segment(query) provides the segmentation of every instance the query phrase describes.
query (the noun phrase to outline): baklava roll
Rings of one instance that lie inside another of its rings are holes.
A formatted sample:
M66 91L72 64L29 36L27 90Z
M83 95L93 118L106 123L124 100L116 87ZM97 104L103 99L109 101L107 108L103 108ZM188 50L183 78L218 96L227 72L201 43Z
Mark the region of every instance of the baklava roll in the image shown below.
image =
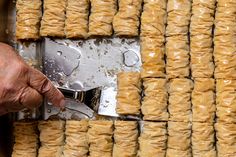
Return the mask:
M41 22L40 35L45 37L46 36L59 37L63 37L65 36L64 29L65 25L65 21L66 15L65 16L66 8L66 0L44 0L44 10L43 17Z
M173 79L171 80L170 80L168 89L169 97L169 102L168 109L170 116L169 120L173 121L182 122L189 122L191 119L191 103L190 98L191 100L191 94L193 87L193 82L189 79Z
M116 98L117 100L117 104L116 111L118 114L125 115L138 115L140 114L141 102L140 104L141 98L140 94L141 92L141 82L140 73L136 72L122 72L118 74L118 79L117 77L118 83L118 90Z
M236 68L235 70L236 62L236 57L235 53L236 49L236 43L235 39L236 29L236 21L235 17L236 15L236 3L235 1L223 0L218 0L215 17L215 21L214 40L214 51L215 71L215 78L220 79L225 79L223 78L231 79L235 79L236 77Z
M40 38L39 32L40 26L40 22L42 15L42 1L40 0L17 0L16 3L16 39L18 40L22 40L20 39L26 40L31 39L36 40Z
M143 13L142 11L141 22L141 36L144 37L150 37L157 36L160 38L164 38L165 33L166 17L167 14L166 11L167 0L144 0Z
M113 20L113 27L116 35L121 36L138 36L139 32L139 28L140 22L139 20L141 12L142 6L142 0L119 0L119 9Z
M38 126L40 133L40 138L41 146L39 150L38 155L40 157L49 157L47 156L54 157L62 157L63 155L64 136L65 125L65 121L59 120L55 121L51 121L40 121Z
M112 138L113 134L113 121L104 121L100 120L98 121L89 121L88 137L89 149L89 157L101 157L99 156L108 157L112 157L112 152L113 142Z
M141 134L139 138L139 157L155 157L158 153L158 157L165 157L166 153L167 143L167 137L166 122L152 122L144 121L144 122Z
M65 33L67 38L87 38L88 36L88 25L89 7L89 0L67 0L66 14L65 27Z
M116 12L116 0L91 0L91 13L89 19L89 35L94 36L108 36L112 35L113 31L112 27L112 23L114 16Z
M164 56L165 52L164 45L164 39L162 39L157 36L152 36L154 37L141 37L141 44L140 42L141 47L141 51L142 65L141 76L142 78L155 77L160 77L164 78L165 76L165 65Z
M236 156L236 124L234 123L222 123L220 122L215 124L216 135L217 143L217 153L218 157L232 157Z
M209 78L213 76L214 69L213 56L213 36L212 31L214 22L214 18L215 6L216 0L207 0L203 1L197 0L193 0L192 5L192 12L190 30L190 36L191 44L190 46L191 50L190 55L191 53L191 64L192 76L195 78Z
M216 80L216 106L217 110L216 112L217 120L218 122L231 123L236 123L236 96L235 98L236 92L236 80L223 79L220 79Z
M192 152L194 157L199 157L203 156L216 157L215 140L215 136L214 127L213 123L207 123L193 122L192 125Z
M166 69L167 77L170 78L182 78L189 77L190 73L189 56L189 41L187 36L177 35L175 36L169 37L167 38L166 47Z
M192 157L191 149L185 151L173 149L168 148L166 152L166 157Z
M168 121L168 132L167 153L168 155L166 156L172 156L169 151L177 150L178 151L182 151L184 155L185 154L189 154L189 152L191 152L191 124L187 122L174 122ZM179 154L180 153L175 153L178 154ZM190 154L191 157L191 153ZM180 155L176 155L178 156Z
M35 122L15 122L14 125L14 141L12 157L37 157L38 142L37 127L37 123Z
M191 0L168 0L167 7L167 21L166 36L175 36L184 35L184 36L188 34L189 26L190 22L191 10Z
M135 157L137 156L138 146L138 134L139 136L138 129L138 123L135 121L115 121L114 126L115 126L114 135L114 140L113 153L113 157L122 157L126 156L131 157Z
M192 121L195 122L214 122L215 116L216 107L215 102L215 80L211 78L195 78L194 81L194 88L192 94L192 114L193 116Z
M166 79L150 78L145 78L144 80L143 78L144 94L144 95L141 108L142 114L144 115L143 118L144 120L163 121L167 121L169 116L167 110L167 104L168 98L167 87L166 83L167 83Z
M89 151L89 147L87 138L88 124L88 120L82 120L78 121L72 120L67 120L66 123L66 128L65 132L66 138L66 142L64 148L64 152L63 150L64 157L87 157L88 151Z

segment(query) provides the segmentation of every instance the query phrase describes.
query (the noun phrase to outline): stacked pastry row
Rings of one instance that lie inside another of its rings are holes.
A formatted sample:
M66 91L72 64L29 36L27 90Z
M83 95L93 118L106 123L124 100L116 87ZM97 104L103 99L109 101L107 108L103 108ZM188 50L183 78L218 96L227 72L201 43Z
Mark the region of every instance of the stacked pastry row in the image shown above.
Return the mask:
M205 156L216 157L215 138L214 124L215 120L215 113L216 109L215 102L215 80L211 78L195 78L194 83L194 88L192 94L192 144L192 148L193 156Z
M190 73L189 60L189 41L188 36L190 20L191 10L191 0L168 0L167 7L167 17L166 38L166 73L168 78L182 78L189 77Z
M215 125L217 141L217 149L219 157L232 156L236 156L235 145L236 147L236 131L235 129L236 125L235 120L236 116L235 103L236 77L235 69L236 63L235 56L236 44L235 39L236 25L236 21L235 17L236 13L236 2L227 0L218 0L217 5L215 17L214 45L214 56L215 62L216 94L216 110L217 122Z
M33 1L29 0L17 0L17 10L16 33L16 38L19 40L32 39L36 40L40 38L40 36L46 37L47 36L57 37L78 38L86 38L89 36L109 36L113 34L113 29L114 27L115 34L121 36L137 36L139 33L139 27L140 23L139 19L141 11L142 4L142 0L131 0L133 1L121 0L119 2L119 9L117 13L117 0L48 0L44 0L44 4L43 8L44 12L42 17L42 1L40 0ZM89 14L90 2L91 4L91 13L89 17Z
M63 152L64 141L65 137L64 135L65 125L65 121L60 120L58 121L40 121L38 125L38 128L40 132L40 138L41 146L39 149L38 153L38 157L50 157L48 156L57 157L61 157Z
M141 49L142 63L143 61L142 68L141 77L144 78L150 77L155 78L164 78L165 76L165 67L164 54L165 54L164 50L165 36L164 38L165 33L166 17L166 0L144 0L143 10L141 18L141 26L140 43Z
M35 122L23 122L25 123L20 122L16 122L15 124L14 122L14 143L12 157L37 157L38 144L38 140L37 123Z
M191 58L191 65L192 77L195 78L209 78L213 77L214 70L213 55L213 37L212 33L214 21L214 16L216 4L216 0L207 0L201 1L197 0L193 0L192 3L192 12L190 30L190 38L191 42L190 44L191 52L190 50Z
M190 79L182 78L177 78L175 79L171 79L168 86L169 102L168 109L170 117L169 116L168 127L168 134L167 155L168 157L172 157L174 153L176 157L191 157L192 153L191 152L191 102L191 94L193 87L193 83Z
M217 140L217 147L218 155L219 157L232 156L236 156L236 126L236 120L235 122L236 116L236 107L235 109L236 103L236 97L235 99L236 92L236 80L226 79L218 79L216 82L216 107L217 109L216 114L217 118L217 122L215 125L216 134Z
M235 20L236 12L236 3L235 1L223 0L218 0L217 5L215 17L215 21L214 40L214 51L215 71L215 78L218 79L236 79L236 68L235 70L236 62L236 54L235 56L236 46L235 36L236 28L236 18Z

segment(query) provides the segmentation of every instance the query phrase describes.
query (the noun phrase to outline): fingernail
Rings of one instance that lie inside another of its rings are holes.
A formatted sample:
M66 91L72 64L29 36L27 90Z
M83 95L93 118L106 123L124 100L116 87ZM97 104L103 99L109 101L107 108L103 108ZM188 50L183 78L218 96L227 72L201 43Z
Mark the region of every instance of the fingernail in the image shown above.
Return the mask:
M63 110L65 107L65 100L64 99L60 101L60 106Z

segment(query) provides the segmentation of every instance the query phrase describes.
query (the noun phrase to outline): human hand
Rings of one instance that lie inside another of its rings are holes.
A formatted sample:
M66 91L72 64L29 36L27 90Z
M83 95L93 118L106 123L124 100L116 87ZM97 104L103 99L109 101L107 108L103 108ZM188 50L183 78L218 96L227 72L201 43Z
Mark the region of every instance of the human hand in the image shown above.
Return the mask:
M17 55L13 48L5 44L0 43L0 115L2 115L11 112L16 112L24 108L32 109L38 107L42 102L45 96L50 102L56 106L63 108L65 103L63 94L56 88L52 84L47 77L37 70L31 67L25 63L21 57Z

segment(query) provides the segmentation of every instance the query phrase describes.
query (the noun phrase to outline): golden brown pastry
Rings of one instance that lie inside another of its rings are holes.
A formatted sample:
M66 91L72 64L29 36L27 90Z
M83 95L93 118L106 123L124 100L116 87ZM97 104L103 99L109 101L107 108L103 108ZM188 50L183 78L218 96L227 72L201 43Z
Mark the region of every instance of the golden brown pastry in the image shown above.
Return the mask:
M65 132L66 138L66 142L64 146L64 152L63 150L64 157L87 157L88 152L89 148L87 136L88 126L88 120L82 120L78 121L72 120L67 120L66 123L66 128Z
M195 78L194 81L194 88L192 94L192 121L195 122L214 122L215 116L216 107L215 104L215 80L210 78Z
M166 37L167 35L166 42L166 50L167 62L166 69L167 77L170 78L179 78L188 77L190 68L189 65L189 40L187 36L189 28L190 19L191 1L189 0L169 0L167 4L167 18Z
M65 33L67 38L87 38L88 36L88 26L89 4L89 0L67 0L66 14L65 29Z
M236 80L224 79L218 79L216 82L216 104L217 112L216 110L217 121L220 122L231 123L235 123L236 121L236 96L235 98L236 90Z
M166 152L166 157L192 157L191 149L185 151L173 149L168 148Z
M215 124L216 135L217 141L217 155L220 157L232 157L236 155L236 136L236 124L232 123L228 124L219 122Z
M139 30L138 31L140 23L139 20L142 4L142 0L119 0L119 10L115 16L113 20L113 27L116 35L121 36L138 36Z
M169 97L169 101L168 110L170 115L169 116L170 118L168 119L172 121L183 122L189 122L191 119L191 101L190 101L192 89L193 89L193 82L189 79L174 79L170 80L168 89Z
M213 123L207 123L193 122L192 125L192 151L194 156L209 156L216 155L215 146L215 138L214 127Z
M156 36L152 36L142 37L141 35L141 44L140 42L141 48L142 65L141 76L142 78L155 77L165 77L165 69L164 52L165 54L164 45L164 37L162 40L161 37Z
M140 94L141 92L141 82L140 73L136 72L122 72L117 75L118 84L118 90L116 98L117 100L117 104L116 111L118 114L125 115L137 115L140 113L141 103L140 104L141 98Z
M174 149L184 151L186 151L186 154L190 149L191 151L191 124L188 122L174 122L168 121L168 141L167 143L168 149ZM168 153L168 150L167 151Z
M203 1L199 0L193 0L192 5L192 12L190 30L191 50L190 55L191 53L191 65L192 75L194 78L201 77L201 78L208 77L208 78L213 76L214 69L213 58L213 42L212 31L214 20L214 16L215 6L216 0L207 0Z
M236 58L235 54L236 48L235 36L236 30L236 21L234 17L235 17L236 7L236 3L235 1L223 0L217 0L217 5L215 17L215 21L214 40L214 51L215 71L215 78L219 79L220 78L235 79L236 77L236 68L235 70L236 62Z
M187 35L188 31L188 26L190 22L190 18L191 12L190 14L191 6L191 1L189 0L168 0L167 7L167 11L168 15L167 18L167 22L166 35L169 36Z
M168 96L166 82L167 82L166 79L150 78L146 78L144 79L143 80L144 92L144 96L142 102L141 110L143 115L143 119L146 120L163 121L167 121L169 116L167 110L167 104Z
M112 25L113 18L116 12L116 0L91 0L91 13L89 19L89 35L96 36L108 36L112 35L113 32Z
M181 78L188 77L190 73L189 70L190 70L189 63L189 43L188 38L187 36L177 35L176 36L172 36L167 38L166 47L166 69L167 77L170 78Z
M38 142L37 127L37 123L35 122L15 122L14 125L14 144L13 148L12 157L37 157Z
M98 121L89 121L88 139L89 145L89 157L97 157L101 156L108 157L112 157L112 152L113 142L112 138L113 132L113 121L104 121L100 120Z
M144 0L143 13L142 11L141 22L141 36L144 37L144 36L147 37L159 36L163 38L165 34L166 15L166 0Z
M41 146L39 150L38 155L40 157L62 157L63 155L64 136L65 125L65 121L59 120L57 121L40 121L38 126L40 133L40 138Z
M39 32L40 22L42 15L42 1L40 0L17 0L16 3L16 9L17 11L16 16L17 16L16 21L16 36L17 40L24 39L32 39L36 40L40 38Z
M41 22L40 35L43 36L62 37L66 36L65 35L64 31L65 23L65 18L66 4L66 0L44 0L44 10L43 17Z
M125 157L123 156L132 157L136 157L138 149L138 123L135 121L115 121L114 126L115 126L114 135L114 140L113 153L113 157Z
M63 146L44 146L40 147L38 154L38 157L63 157Z
M144 122L141 134L139 138L139 157L155 157L158 153L158 157L165 157L167 144L167 135L166 126L166 122L152 122L144 121Z

